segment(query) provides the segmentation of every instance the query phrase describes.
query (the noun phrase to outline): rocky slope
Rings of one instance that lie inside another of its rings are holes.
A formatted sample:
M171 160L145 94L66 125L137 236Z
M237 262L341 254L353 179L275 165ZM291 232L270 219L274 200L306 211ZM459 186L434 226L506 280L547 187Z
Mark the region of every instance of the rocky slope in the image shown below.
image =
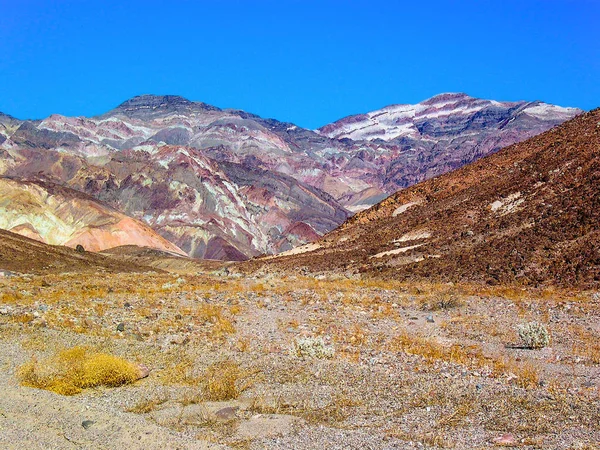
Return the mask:
M8 273L15 273L34 274L91 272L96 273L116 273L160 271L160 269L138 264L134 261L124 259L117 256L113 257L91 252L80 253L73 249L63 246L54 246L14 233L0 229L0 279Z
M225 110L179 97L146 95L134 98L101 116L91 118L54 115L39 121L21 121L5 115L0 116L0 174L39 179L64 185L88 194L149 225L161 235L193 257L237 260L265 253L284 251L322 235L342 223L350 213L362 210L399 189L463 165L502 147L543 131L577 113L576 109L565 109L537 103L501 103L475 99L459 94L437 96L413 108L413 129L406 135L389 132L390 140L372 139L373 132L349 133L358 141L338 132L339 122L317 132L236 110ZM385 121L380 117L380 123L393 128L401 115L395 112Z
M306 266L314 270L341 270L402 279L422 278L454 281L465 280L493 283L554 284L567 286L596 287L600 286L600 254L597 243L600 236L600 162L600 109L579 116L556 128L450 173L416 185L391 196L376 206L353 217L339 228L312 246L296 250L295 254L260 262L286 267Z
M185 255L178 247L160 236L149 227L77 191L54 184L4 178L0 178L0 228L52 245L62 245L74 248L81 244L85 249L94 252L126 244L149 247L176 254Z

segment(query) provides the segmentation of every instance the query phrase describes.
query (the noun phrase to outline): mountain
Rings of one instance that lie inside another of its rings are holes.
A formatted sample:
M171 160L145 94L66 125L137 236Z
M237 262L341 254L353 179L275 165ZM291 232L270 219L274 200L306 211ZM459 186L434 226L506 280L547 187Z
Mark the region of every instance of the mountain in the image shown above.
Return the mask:
M389 140L376 139L354 140L322 129L317 132L237 110L224 109L174 96L145 95L133 98L100 116L88 118L53 115L43 120L22 121L0 114L0 175L38 180L63 185L87 194L148 225L191 256L202 258L240 260L266 253L276 253L313 240L338 226L351 214L369 207L399 189L463 165L507 145L548 129L580 111L547 106L545 114L532 113L543 107L538 103L503 104L471 98L462 94L446 94L422 103L444 112L435 121L431 113L426 124L416 121L416 132ZM463 107L463 103L477 105L478 111Z
M588 288L600 286L600 183L600 108L581 115L545 133L509 147L448 174L423 182L394 194L370 209L356 215L316 243L274 259L258 261L252 264L270 264L285 268L306 267L313 271L326 270L348 271L399 279L423 279L446 281L472 281L490 283L553 284Z
M75 248L79 244L87 250L95 252L126 244L149 247L180 255L186 255L179 248L157 234L149 227L77 191L58 185L36 181L19 180L0 177L0 228L52 245L62 245Z
M338 139L367 140L381 139L388 142L405 138L420 139L444 139L460 137L483 132L487 134L504 133L508 131L526 131L540 127L544 123L558 124L582 112L576 108L565 108L540 102L501 102L474 98L462 93L448 93L438 95L415 105L408 104L392 105L372 112L347 117L318 129L319 134Z
M502 102L474 98L462 93L439 94L416 105L392 105L373 112L347 117L317 130L321 135L343 141L368 142L372 146L376 144L388 151L374 158L370 157L382 171L381 187L385 192L390 193L453 170L500 149L541 133L581 113L578 108L564 108L540 102Z

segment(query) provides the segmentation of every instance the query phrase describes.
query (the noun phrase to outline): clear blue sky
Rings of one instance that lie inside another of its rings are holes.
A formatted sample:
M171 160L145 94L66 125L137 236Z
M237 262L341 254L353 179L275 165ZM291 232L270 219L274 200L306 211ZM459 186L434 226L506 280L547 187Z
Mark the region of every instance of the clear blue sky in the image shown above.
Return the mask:
M441 92L465 92L473 96L503 100L536 100L588 109L600 106L600 0L388 1L244 1L62 0L0 0L0 111L22 118L43 118L54 112L67 115L91 115L103 113L130 97L143 93L175 94L221 107L232 107L314 128L353 113L370 111L389 104L417 102Z

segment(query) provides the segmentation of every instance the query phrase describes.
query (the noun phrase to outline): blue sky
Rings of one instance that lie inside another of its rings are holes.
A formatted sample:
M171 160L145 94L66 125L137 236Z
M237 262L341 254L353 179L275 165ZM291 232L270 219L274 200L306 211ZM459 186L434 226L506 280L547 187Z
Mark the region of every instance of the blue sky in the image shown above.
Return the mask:
M232 107L314 128L353 113L366 112L392 103L414 103L442 92L465 92L473 96L502 100L540 100L561 105L590 109L600 106L600 0L410 1L210 1L120 1L0 0L0 111L22 118L43 118L54 112L67 115L91 115L103 113L130 97L144 93L175 94L221 107Z

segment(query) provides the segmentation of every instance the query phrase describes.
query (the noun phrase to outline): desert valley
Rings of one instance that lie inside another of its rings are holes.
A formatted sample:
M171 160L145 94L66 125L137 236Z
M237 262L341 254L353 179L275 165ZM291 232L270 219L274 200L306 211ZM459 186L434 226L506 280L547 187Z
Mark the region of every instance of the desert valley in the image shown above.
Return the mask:
M22 120L0 114L0 444L2 448L394 449L449 448L596 449L600 440L600 194L600 110L585 111L537 102L503 102L473 98L465 94L442 94L413 105L394 105L343 119L315 130L172 96L142 95L94 118L53 115L42 120Z

